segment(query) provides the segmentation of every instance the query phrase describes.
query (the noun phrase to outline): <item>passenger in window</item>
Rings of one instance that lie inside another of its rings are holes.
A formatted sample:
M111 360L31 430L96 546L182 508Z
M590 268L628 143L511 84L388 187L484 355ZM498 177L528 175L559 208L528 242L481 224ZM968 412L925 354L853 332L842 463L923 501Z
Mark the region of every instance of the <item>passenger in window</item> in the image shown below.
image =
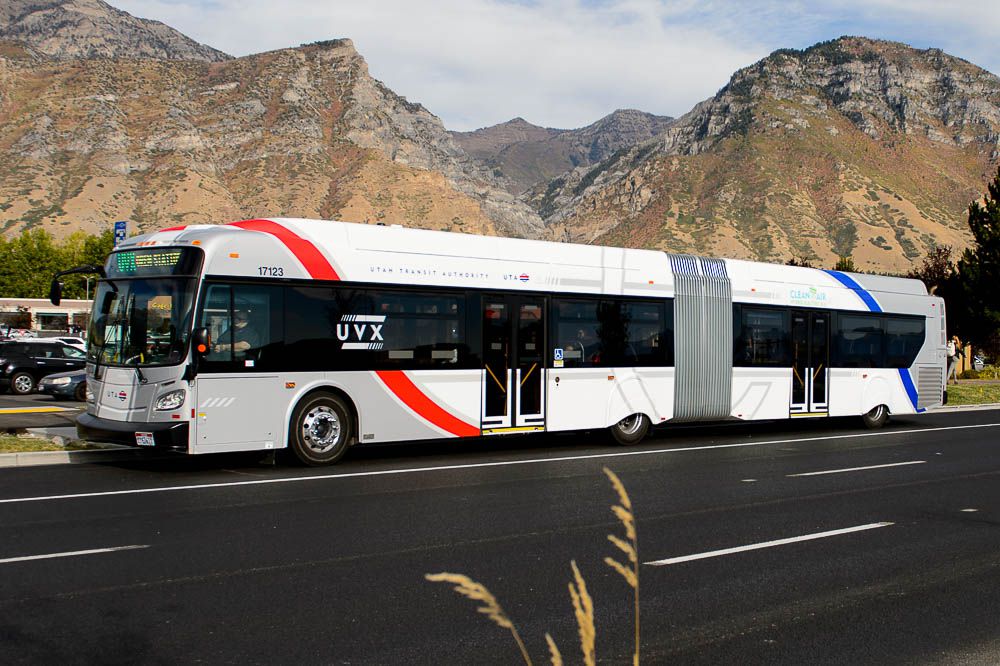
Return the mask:
M250 326L250 311L246 309L237 309L234 313L232 327L224 331L220 337L221 342L213 346L213 351L217 353L232 351L236 358L245 358L248 351L252 349L258 349L261 345L261 336L254 326Z

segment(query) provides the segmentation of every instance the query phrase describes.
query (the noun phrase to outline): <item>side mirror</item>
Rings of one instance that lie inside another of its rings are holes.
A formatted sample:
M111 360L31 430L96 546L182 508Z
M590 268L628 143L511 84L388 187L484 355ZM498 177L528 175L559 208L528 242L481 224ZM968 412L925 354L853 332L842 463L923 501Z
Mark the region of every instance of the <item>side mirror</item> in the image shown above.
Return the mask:
M192 333L192 347L195 353L199 356L207 355L211 349L211 337L208 328L204 327L194 329Z
M59 306L61 301L62 293L63 283L54 279L51 284L50 288L49 297L50 302L55 306Z

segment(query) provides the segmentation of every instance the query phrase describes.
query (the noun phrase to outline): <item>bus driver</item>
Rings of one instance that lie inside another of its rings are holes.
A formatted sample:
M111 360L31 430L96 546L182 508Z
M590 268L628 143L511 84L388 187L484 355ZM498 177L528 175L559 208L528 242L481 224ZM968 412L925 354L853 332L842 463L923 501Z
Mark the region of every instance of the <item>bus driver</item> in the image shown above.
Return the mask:
M223 342L213 345L213 353L227 352L231 349L235 352L235 356L240 358L245 357L247 351L259 347L261 343L260 335L254 328L249 325L249 311L245 309L235 309L233 319L232 326L224 331L219 338Z

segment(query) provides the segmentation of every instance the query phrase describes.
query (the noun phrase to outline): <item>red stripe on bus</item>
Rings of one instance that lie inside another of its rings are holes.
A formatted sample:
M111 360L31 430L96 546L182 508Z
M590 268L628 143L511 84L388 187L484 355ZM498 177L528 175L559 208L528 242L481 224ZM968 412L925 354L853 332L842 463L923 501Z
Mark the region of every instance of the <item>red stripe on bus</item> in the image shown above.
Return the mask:
M303 265L313 279L340 280L339 276L330 263L313 243L303 238L281 225L270 220L254 219L230 223L231 226L235 226L243 229L271 234L285 245Z
M463 437L480 436L480 429L463 421L445 410L426 395L407 377L403 371L375 371L377 375L396 397L417 414L439 428L456 436Z
M186 229L187 224L182 226L177 226L161 229L158 231L161 232L180 231Z

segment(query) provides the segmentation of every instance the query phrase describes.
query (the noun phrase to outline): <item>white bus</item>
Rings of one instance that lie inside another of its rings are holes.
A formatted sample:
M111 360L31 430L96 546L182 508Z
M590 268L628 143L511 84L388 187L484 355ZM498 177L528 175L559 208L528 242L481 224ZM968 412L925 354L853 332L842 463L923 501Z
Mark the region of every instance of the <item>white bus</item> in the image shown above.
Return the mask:
M862 416L870 427L882 426L889 414L918 413L945 400L945 306L919 281L688 255L302 219L272 219L172 228L127 240L110 255L105 266L74 268L101 272L88 339L88 383L92 396L77 423L81 438L174 449L193 454L289 448L306 465L332 464L353 444L532 432L606 429L621 445L640 441L652 425L680 422Z

